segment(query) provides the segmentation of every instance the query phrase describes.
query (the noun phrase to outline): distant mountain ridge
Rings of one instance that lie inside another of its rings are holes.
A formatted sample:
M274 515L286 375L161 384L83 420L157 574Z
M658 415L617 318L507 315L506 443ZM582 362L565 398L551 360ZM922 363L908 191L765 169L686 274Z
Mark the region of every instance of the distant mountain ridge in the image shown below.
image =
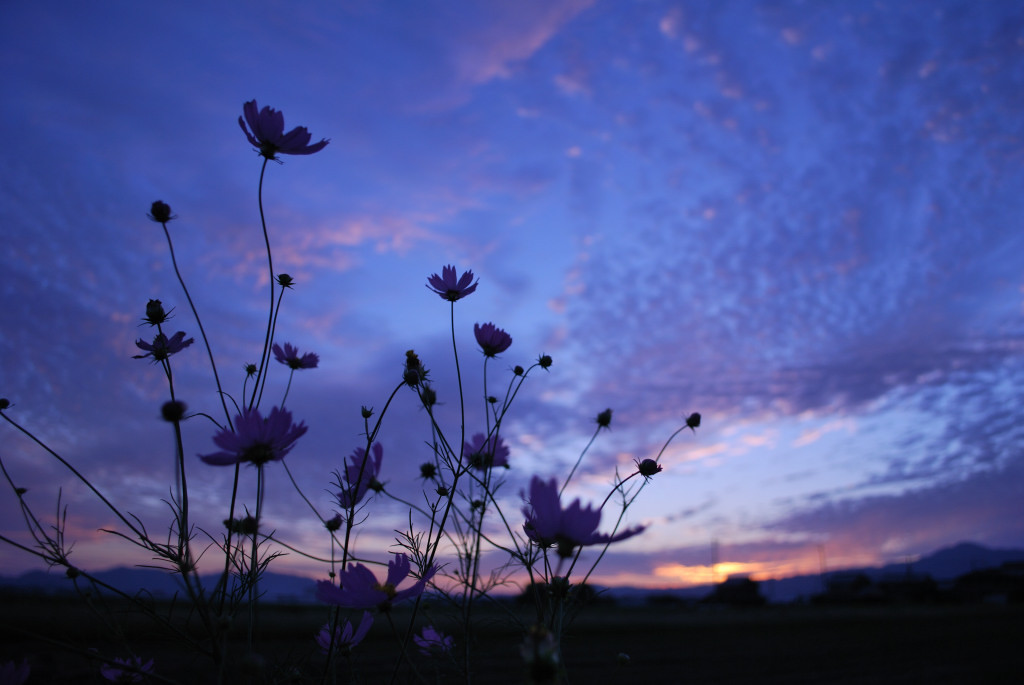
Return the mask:
M874 580L899 575L928 575L937 581L949 581L972 571L998 567L1007 562L1024 561L1024 549L992 549L969 541L938 550L913 562L895 563L880 567L827 570L826 577L838 573L863 573ZM157 598L170 598L181 586L174 575L157 569L120 567L93 574L100 580L130 594L147 591ZM265 601L279 603L315 603L315 582L307 577L267 572L261 581L259 589ZM74 591L72 583L63 572L48 572L36 570L14 577L0 576L0 590L56 594ZM813 574L760 582L761 592L770 602L786 602L820 593L824 590L824 578L819 574ZM607 595L625 601L641 601L651 595L674 596L683 599L694 599L707 595L713 588L707 585L677 589L655 590L627 587L607 588ZM216 575L204 575L203 580L205 587L212 587L216 580Z
M1007 562L1024 561L1024 549L995 549L969 542L962 542L952 546L940 549L912 562L894 563L879 567L848 568L827 570L824 577L820 574L810 574L760 582L761 593L771 602L789 602L821 593L825 590L825 578L835 574L863 573L873 580L910 574L931 576L936 582L949 581L972 571L998 567ZM713 589L712 584L678 589L652 590L637 588L608 588L608 595L626 601L639 601L650 595L673 596L682 599L695 599L708 595Z
M128 594L147 593L158 599L169 599L177 592L181 593L184 589L174 574L156 569L119 567L91 574L99 580ZM265 572L261 580L258 589L264 601L278 603L315 603L315 581L305 577L271 572ZM50 573L37 569L14 577L0 576L0 590L19 590L51 594L74 593L74 585L64 572L56 571ZM216 574L202 575L203 587L212 588L218 579ZM78 581L82 587L88 587L88 582L83 579Z

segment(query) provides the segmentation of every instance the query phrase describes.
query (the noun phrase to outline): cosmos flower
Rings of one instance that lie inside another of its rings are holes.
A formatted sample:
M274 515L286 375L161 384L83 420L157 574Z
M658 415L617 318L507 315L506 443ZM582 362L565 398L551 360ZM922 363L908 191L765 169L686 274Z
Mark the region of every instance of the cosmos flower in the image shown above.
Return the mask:
M364 564L354 563L338 573L338 586L328 581L318 581L316 595L319 601L353 609L368 609L376 607L382 611L388 611L393 603L418 596L423 592L427 583L436 572L437 567L431 567L422 577L407 588L399 591L396 587L410 574L410 564L407 554L396 554L393 560L389 562L387 577L383 583L379 582L371 571Z
M512 342L511 336L502 329L498 328L492 323L486 323L482 325L474 324L474 333L478 343L487 357L493 357L503 352L508 349Z
M291 412L274 406L266 418L262 417L258 409L247 410L241 415L236 416L234 422L234 431L223 430L213 437L214 441L222 451L200 456L203 461L212 465L231 465L247 462L260 466L270 461L281 460L292 448L296 440L308 431L304 423L293 424Z
M522 509L526 519L524 529L528 537L538 545L544 547L556 546L560 557L571 557L575 547L621 541L642 532L642 526L626 530L613 536L595 532L601 520L601 509L594 509L590 506L583 507L579 499L574 500L566 509L561 506L558 487L555 478L547 482L536 476L531 479L528 506Z
M425 626L419 635L414 635L413 640L419 649L420 653L426 656L438 656L450 652L454 645L454 638L436 630L433 626Z
M483 433L478 433L473 436L472 442L464 443L464 451L469 457L469 462L472 467L484 471L493 467L502 467L509 468L508 459L510 452L500 436L492 436L489 440Z
M298 349L289 343L285 343L283 349L279 344L275 343L272 347L273 352L277 361L288 366L293 370L300 369L309 369L318 367L319 357L316 353L307 353L299 356Z
M28 678L31 669L27 660L23 660L20 665L12 661L0 664L0 684L7 685L22 685Z
M358 626L354 630L351 621L346 621L344 626L338 625L335 629L334 633L333 648L335 652L348 652L363 640L373 623L373 616L365 610ZM317 643L323 653L327 654L331 648L331 639L330 624L324 624L316 638Z
M176 353L191 345L194 341L194 337L184 341L185 332L179 331L172 336L169 340L166 335L162 333L158 333L154 338L152 343L148 343L141 339L137 340L135 344L140 349L146 352L146 354L136 355L132 358L139 359L151 357L154 363L165 360L171 355Z
M143 664L141 657L132 657L128 659L114 658L114 664L105 664L101 666L101 673L104 678L115 683L133 683L142 682L144 674L153 672L153 658Z
M383 449L380 443L375 443L372 447L373 456L368 458L366 450L357 447L345 467L344 476L346 483L341 483L339 478L339 484L343 489L337 495L339 505L344 508L349 508L359 503L370 489L377 491L383 488L378 479L382 463Z
M276 154L305 155L312 154L324 148L330 142L325 138L310 146L311 135L305 127L297 127L285 134L283 113L266 106L259 110L256 100L251 100L243 105L243 116L239 116L239 124L251 144L256 147L261 155L268 159L276 159Z
M453 265L443 267L441 276L434 274L428 278L428 288L434 291L443 299L454 302L474 292L479 281L473 283L473 271L465 271L460 278L456 279L456 270Z

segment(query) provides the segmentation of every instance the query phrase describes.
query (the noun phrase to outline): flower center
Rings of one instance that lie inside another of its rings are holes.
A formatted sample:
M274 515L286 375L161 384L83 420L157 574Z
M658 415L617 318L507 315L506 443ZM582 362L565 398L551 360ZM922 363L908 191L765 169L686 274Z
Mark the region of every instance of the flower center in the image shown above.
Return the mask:
M274 459L274 451L272 445L266 442L256 442L247 448L243 454L243 460L248 461L256 465L261 465L269 461Z
M374 585L374 589L385 593L389 600L394 598L396 594L395 586L389 583L382 584L378 583Z

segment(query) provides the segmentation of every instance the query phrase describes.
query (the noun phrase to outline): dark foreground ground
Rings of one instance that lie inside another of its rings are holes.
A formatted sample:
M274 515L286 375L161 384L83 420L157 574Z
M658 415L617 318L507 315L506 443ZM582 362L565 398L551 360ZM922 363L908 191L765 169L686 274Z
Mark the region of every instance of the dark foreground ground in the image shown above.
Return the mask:
M570 683L1024 683L1024 606L980 606L859 608L769 607L746 610L595 606L586 608L567 631L563 652ZM0 662L28 657L33 673L28 683L101 683L98 663L88 657L91 647L112 655L124 653L117 645L129 643L138 654L155 658L157 672L177 682L196 685L213 681L208 661L181 648L143 620L130 619L119 643L118 633L77 600L4 597L0 606ZM265 678L251 682L289 682L286 673L296 673L295 682L319 682L323 662L312 641L326 615L318 607L262 607L259 649L266 658ZM524 683L524 667L518 649L523 634L501 610L481 609L479 626L469 640L478 659L473 682L486 684ZM361 683L390 682L397 658L394 635L387 622L379 617L370 635L356 651ZM418 654L413 658L425 682L463 682L453 669L439 669ZM392 612L395 624L404 628L409 613L399 610ZM403 669L394 682L413 682L410 670ZM516 610L528 622L529 612ZM460 642L467 638L454 630ZM620 652L630 656L624 664Z

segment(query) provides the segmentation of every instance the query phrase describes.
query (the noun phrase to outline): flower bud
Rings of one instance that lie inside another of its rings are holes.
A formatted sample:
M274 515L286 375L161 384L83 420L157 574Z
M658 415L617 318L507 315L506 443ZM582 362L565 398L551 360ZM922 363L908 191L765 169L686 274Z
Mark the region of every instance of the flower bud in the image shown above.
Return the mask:
M406 358L405 369L403 375L403 381L410 386L414 387L420 384L425 378L425 371L416 353L412 350L406 351Z
M249 363L244 366L244 369L248 377L251 377L257 374L259 369L257 365L253 363Z
M600 428L601 427L606 428L610 426L612 415L612 409L608 408L598 414L596 418L596 422Z
M524 374L524 370L522 366L518 365L516 365L513 370L514 375L518 376L522 376Z
M10 407L11 406L9 400L6 398L0 398L0 411L1 411Z
M638 471L642 477L648 478L662 471L662 467L653 459L648 458L641 461L636 462Z
M164 323L168 318L168 314L164 309L160 300L150 299L147 303L145 311L147 315L143 318L143 322L152 326Z
M539 357L538 362L542 369L547 369L551 366L553 362L552 358L548 355L544 354Z
M701 420L701 415L695 412L686 418L686 425L692 429L695 433L695 428L700 426Z
M367 419L373 416L373 412L372 408L368 408L365 406L361 406L361 414L362 418Z
M447 487L443 486L438 486L436 489L436 493L440 496L446 496L449 494L449 490Z
M164 403L161 409L162 416L165 421L172 422L177 422L181 421L187 408L186 404L183 402L174 400Z
M432 408L437 402L437 397L436 392L432 387L424 385L422 389L421 394L421 400L425 408Z
M66 570L66 576L70 579L75 579L80 575L80 571L76 568L70 565Z
M436 475L437 472L435 463L428 463L420 464L420 477L424 479L433 479Z
M339 530L341 526L342 522L342 518L340 514L336 514L335 516L325 522L325 526L327 530L333 532Z
M150 211L148 215L155 222L163 224L175 218L171 213L171 208L165 203L159 200L152 203Z
M291 288L294 283L294 281L290 275L283 273L276 276L277 283L284 288Z

